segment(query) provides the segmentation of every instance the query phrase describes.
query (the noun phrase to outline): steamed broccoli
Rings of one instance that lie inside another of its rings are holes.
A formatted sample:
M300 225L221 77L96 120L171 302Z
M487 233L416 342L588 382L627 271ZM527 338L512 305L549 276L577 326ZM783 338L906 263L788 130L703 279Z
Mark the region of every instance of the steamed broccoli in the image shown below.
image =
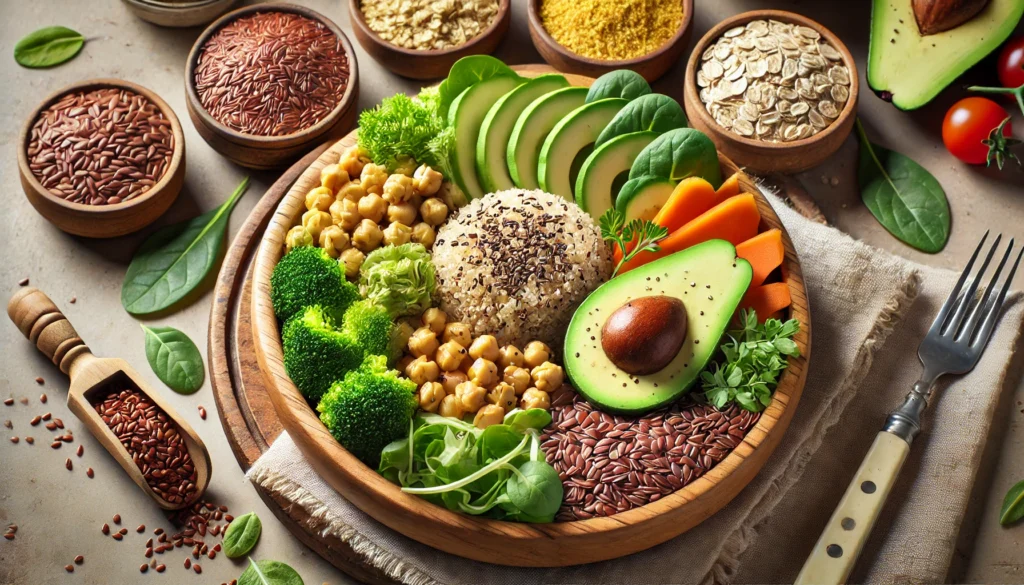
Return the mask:
M332 385L317 407L321 419L336 440L363 462L375 469L379 462L381 451L391 442L408 434L410 421L417 405L415 396L416 384L399 376L398 372L387 368L385 356L369 356L359 368L346 374L343 380Z
M328 390L332 384L343 379L347 373L359 367L363 359L364 353L357 340L348 334L335 330L333 321L322 307L315 305L304 309L285 323L283 334L283 353L286 372L304 396L315 404Z
M384 355L390 357L391 350L390 343L392 336L393 323L390 315L385 308L369 300L363 300L352 304L345 313L341 330L357 341L367 355Z
M336 260L330 257L324 249L304 246L295 248L284 256L278 263L273 272L271 279L271 298L275 314L281 321L286 321L309 306L320 305L331 318L339 320L346 309L359 298L358 289L346 280L342 269Z

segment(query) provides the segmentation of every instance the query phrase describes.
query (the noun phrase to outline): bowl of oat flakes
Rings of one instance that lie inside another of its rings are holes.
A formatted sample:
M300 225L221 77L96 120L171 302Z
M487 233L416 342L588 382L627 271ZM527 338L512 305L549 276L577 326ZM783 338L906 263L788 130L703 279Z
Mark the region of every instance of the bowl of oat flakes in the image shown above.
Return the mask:
M691 125L709 136L720 151L741 166L754 171L792 173L812 168L836 152L849 135L854 125L859 82L855 61L847 48L835 34L817 22L792 12L769 10L758 10L737 15L712 28L697 44L688 62L684 90L684 105Z
M451 66L460 58L470 55L493 53L508 31L511 13L511 0L349 0L349 9L354 33L361 46L379 63L397 75L414 79L434 79L446 76Z

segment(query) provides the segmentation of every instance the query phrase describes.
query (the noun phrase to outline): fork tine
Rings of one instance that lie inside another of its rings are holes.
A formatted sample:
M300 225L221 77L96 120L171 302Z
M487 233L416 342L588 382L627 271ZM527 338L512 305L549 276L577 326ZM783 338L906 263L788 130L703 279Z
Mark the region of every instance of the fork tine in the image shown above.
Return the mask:
M1011 238L1007 249L997 267L989 283L985 288L984 294L971 311L970 315L967 320L956 335L955 340L960 342L966 339L968 345L974 333L978 322L983 314L986 313L989 301L997 287L1000 275L1011 255L1014 248L1015 241Z
M957 283L944 302L929 330L929 335L936 335L941 333L942 327L951 310L956 303L959 294L966 280L969 275L978 256L988 237L990 232L987 230L977 247L959 278Z
M998 319L1003 302L1013 280L1018 267L1024 254L1024 248L1021 249L998 295L981 324L980 329L970 345L983 347L987 342L993 330Z
M967 290L956 307L949 321L943 330L943 335L947 335L953 337L957 334L964 316L976 298L977 291L982 278L985 274L996 250L1001 242L1001 233L996 238L985 259L977 275L971 279Z

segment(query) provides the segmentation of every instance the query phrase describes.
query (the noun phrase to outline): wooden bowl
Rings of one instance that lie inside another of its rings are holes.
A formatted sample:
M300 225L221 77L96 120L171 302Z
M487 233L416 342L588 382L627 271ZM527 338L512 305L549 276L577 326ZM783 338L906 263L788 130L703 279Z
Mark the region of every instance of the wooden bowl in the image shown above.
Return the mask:
M691 38L694 7L694 0L680 0L683 5L683 18L679 29L664 45L649 54L626 60L601 60L585 57L572 52L558 42L546 31L540 16L540 0L528 0L528 14L530 35L534 45L545 61L559 71L596 78L608 72L620 69L630 69L640 74L649 82L659 79L677 62L688 45Z
M831 31L815 21L795 13L775 10L756 10L737 15L720 22L700 39L690 56L686 72L684 90L684 104L690 125L708 135L721 153L727 156L741 166L756 172L796 173L818 165L837 151L852 131L856 118L856 106L860 89L860 82L854 58L844 43ZM808 138L790 142L765 142L743 137L720 126L708 112L700 99L695 77L704 51L726 31L754 20L769 19L801 25L814 29L842 54L843 63L849 68L851 81L849 98L839 115L826 129Z
M121 0L137 17L159 26L170 27L190 27L208 23L222 14L232 6L238 0L195 0L191 2L170 2L162 0Z
M336 24L316 11L292 4L282 3L263 3L240 8L221 17L203 31L194 44L188 57L185 74L186 100L189 115L197 131L211 147L236 164L253 169L269 169L278 168L298 158L313 147L326 141L341 138L354 124L356 119L359 85L357 58L352 46L345 34ZM201 104L194 82L195 70L200 53L206 41L225 25L240 17L251 15L257 12L290 12L321 22L337 36L349 58L350 76L342 98L332 112L315 125L298 132L281 136L260 136L241 133L217 121Z
M810 352L811 319L799 261L787 233L771 207L746 175L741 181L744 190L756 193L763 229L780 228L784 234L786 278L793 298L791 316L800 320L802 329L795 338L802 356L791 360L768 408L740 444L715 467L683 489L650 504L605 518L550 524L525 524L493 520L456 513L404 492L351 455L330 434L284 371L279 327L270 301L270 276L283 251L286 231L300 220L306 192L319 185L320 169L339 160L342 153L356 142L355 131L328 149L303 173L282 200L269 223L255 259L252 289L252 326L257 359L274 406L284 426L314 468L338 492L370 516L410 538L443 551L479 561L522 567L567 566L616 558L652 547L689 530L722 508L738 494L760 470L788 427L805 383ZM517 67L524 76L550 71L550 67ZM726 158L720 156L724 173L730 174L738 168ZM569 75L570 83L588 86L592 79Z
M179 120L169 105L151 90L125 80L104 78L78 82L58 90L47 97L32 111L22 129L18 144L18 160L21 185L29 201L39 213L61 230L76 235L95 238L110 238L134 232L150 224L163 214L175 201L183 185L186 164L184 135ZM145 97L158 107L170 122L175 143L174 151L168 168L161 179L146 192L130 200L115 204L93 205L71 202L50 193L30 171L27 152L31 129L40 112L68 93L105 87L117 87L127 89Z
M511 0L499 0L498 12L488 28L465 44L444 50L415 50L397 46L385 41L370 29L360 8L360 0L348 0L352 28L356 38L367 53L383 66L397 75L414 79L435 79L447 76L452 65L461 58L470 55L493 53L509 29L511 14Z

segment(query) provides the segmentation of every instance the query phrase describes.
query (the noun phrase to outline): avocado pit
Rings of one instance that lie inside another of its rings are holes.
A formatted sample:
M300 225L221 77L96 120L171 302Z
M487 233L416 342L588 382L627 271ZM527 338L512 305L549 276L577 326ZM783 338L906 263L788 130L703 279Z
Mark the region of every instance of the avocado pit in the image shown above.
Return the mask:
M664 368L676 357L686 337L687 321L685 306L680 299L662 295L653 295L630 300L613 312L601 328L601 345L607 357L615 366L628 373L636 376L652 374Z

